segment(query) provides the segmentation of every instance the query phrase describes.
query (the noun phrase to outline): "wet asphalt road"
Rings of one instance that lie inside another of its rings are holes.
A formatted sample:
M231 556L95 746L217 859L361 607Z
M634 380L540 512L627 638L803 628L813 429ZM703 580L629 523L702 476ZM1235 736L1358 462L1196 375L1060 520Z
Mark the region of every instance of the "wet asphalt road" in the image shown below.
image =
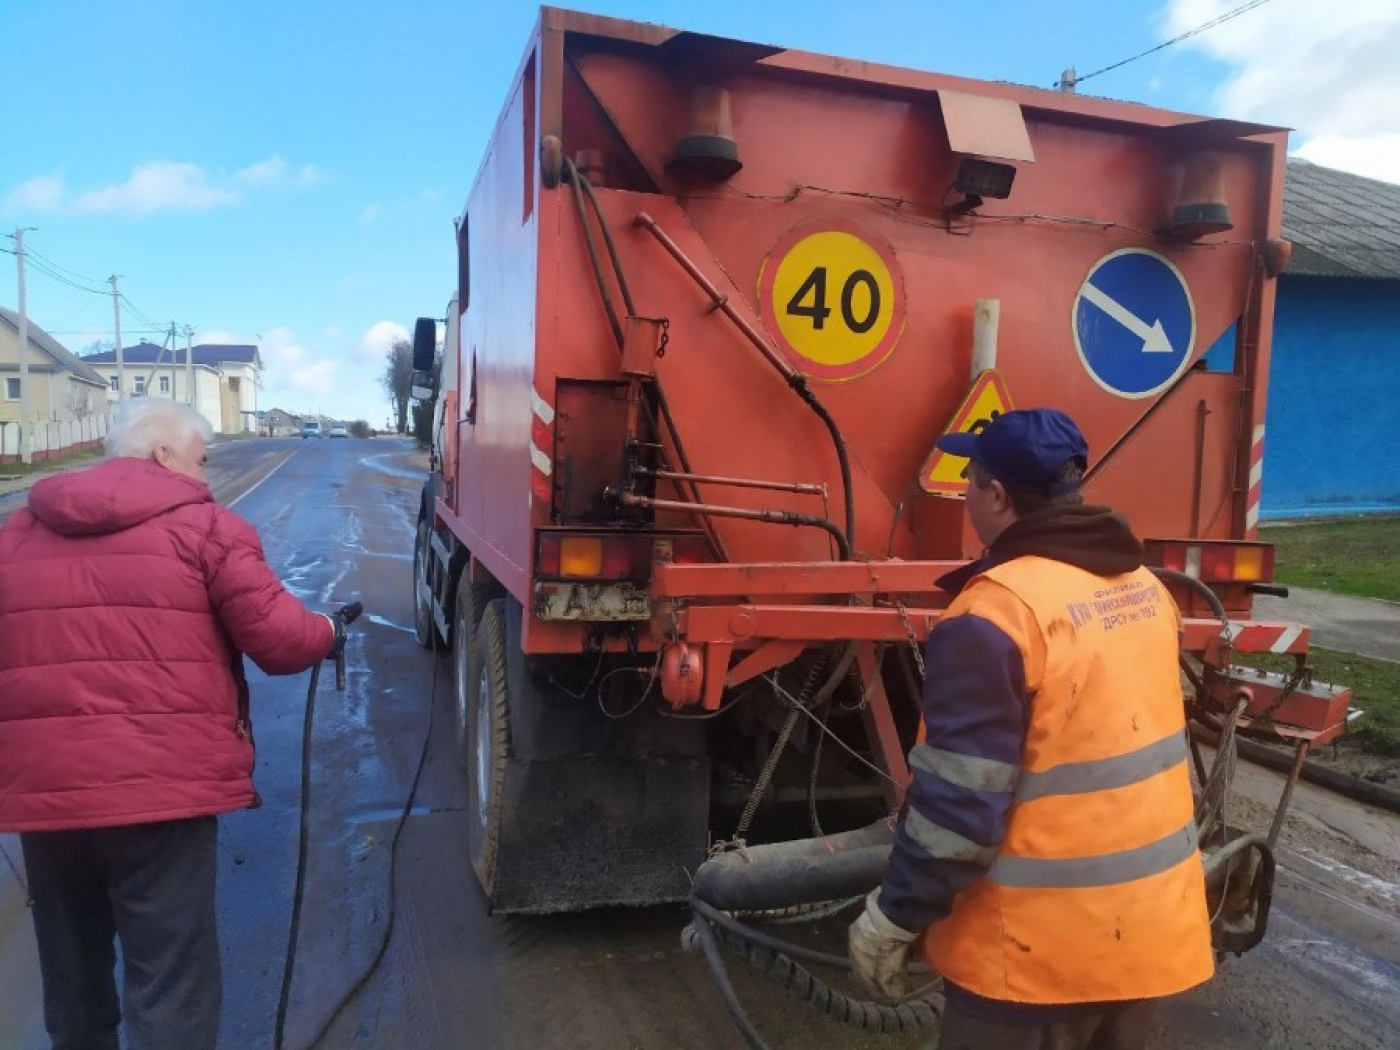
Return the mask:
M290 588L316 609L329 610L351 599L365 602L366 615L351 631L348 690L336 693L328 666L317 690L313 750L311 855L287 1045L303 1048L373 958L392 913L394 933L382 965L320 1044L327 1047L718 1048L739 1046L701 963L679 951L680 909L662 908L531 919L488 917L467 863L464 788L453 747L449 665L416 646L411 633L411 541L424 460L406 441L285 439L231 442L210 457L214 490L260 530L269 561ZM1393 1047L1400 1024L1400 853L1385 848L1396 841L1397 818L1325 798L1290 822L1271 936L1262 948L1228 965L1215 981L1170 1006L1158 1028L1153 1047ZM309 676L270 679L253 669L251 677L262 808L228 815L221 822L219 908L226 971L221 1048L270 1047L294 879L301 728ZM32 935L21 891L9 871L0 865L0 1050L44 1047ZM915 1047L920 1039L871 1037L825 1021L770 987L740 961L730 968L758 1026L774 1047ZM391 906L389 865L393 835L426 738L430 743L415 804L403 828ZM1337 834L1343 811L1365 826L1381 857ZM16 837L0 835L0 845L18 859Z

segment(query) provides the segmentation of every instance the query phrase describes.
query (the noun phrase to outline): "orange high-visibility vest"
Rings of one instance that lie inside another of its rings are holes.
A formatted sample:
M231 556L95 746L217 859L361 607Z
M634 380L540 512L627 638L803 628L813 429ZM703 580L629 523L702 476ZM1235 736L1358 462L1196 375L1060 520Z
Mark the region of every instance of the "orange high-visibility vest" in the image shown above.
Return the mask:
M956 898L951 915L928 928L922 948L931 967L980 997L1027 1003L1056 1004L1158 997L1186 990L1210 978L1214 968L1202 867L1196 839L1178 670L1179 615L1169 594L1147 569L1105 578L1048 558L1020 557L977 576L950 606L947 617L969 613L991 621L1016 642L1022 654L1031 707L1020 774L1003 843L985 875Z

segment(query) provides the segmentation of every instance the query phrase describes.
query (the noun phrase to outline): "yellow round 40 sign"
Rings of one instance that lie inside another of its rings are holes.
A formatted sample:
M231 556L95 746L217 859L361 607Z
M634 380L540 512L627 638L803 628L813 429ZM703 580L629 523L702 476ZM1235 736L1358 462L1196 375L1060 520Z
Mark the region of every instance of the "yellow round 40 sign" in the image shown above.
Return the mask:
M835 381L854 379L871 371L889 356L905 327L906 302L902 275L892 249L885 241L849 223L829 220L804 223L785 234L766 258L759 279L759 298L764 320L779 339L781 348L797 370L816 378Z

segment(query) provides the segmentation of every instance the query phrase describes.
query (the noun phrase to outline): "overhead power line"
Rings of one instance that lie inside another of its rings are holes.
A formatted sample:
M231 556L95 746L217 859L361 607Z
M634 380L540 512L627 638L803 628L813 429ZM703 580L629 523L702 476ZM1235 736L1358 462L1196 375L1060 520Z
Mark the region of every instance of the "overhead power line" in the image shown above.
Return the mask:
M32 260L37 259L46 266L60 272L74 280L93 285L100 285L105 282L79 274L55 262L44 255L36 251L31 247L26 247L26 257Z
M1055 86L1061 88L1072 87L1092 78L1121 67L1212 29L1269 2L1269 0L1248 0L1238 6L1173 38L1161 43L1130 57L1081 76L1075 76L1067 86L1064 79Z

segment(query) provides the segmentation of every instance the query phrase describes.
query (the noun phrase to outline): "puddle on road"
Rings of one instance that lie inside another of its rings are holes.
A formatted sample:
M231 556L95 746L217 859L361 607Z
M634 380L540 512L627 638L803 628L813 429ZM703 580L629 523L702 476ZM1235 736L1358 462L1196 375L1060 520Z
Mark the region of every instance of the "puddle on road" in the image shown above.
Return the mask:
M1297 847L1296 852L1312 864L1324 870L1332 877L1380 898L1389 905L1400 908L1400 884L1371 875L1351 867L1342 862L1307 847Z
M362 466L380 473L399 478L422 482L426 476L426 471L420 468L415 469L399 463L390 462L410 454L403 452L395 452L361 457Z
M363 617L370 622L380 626L384 626L411 635L415 634L414 628L397 623L380 616L373 614L367 614Z

